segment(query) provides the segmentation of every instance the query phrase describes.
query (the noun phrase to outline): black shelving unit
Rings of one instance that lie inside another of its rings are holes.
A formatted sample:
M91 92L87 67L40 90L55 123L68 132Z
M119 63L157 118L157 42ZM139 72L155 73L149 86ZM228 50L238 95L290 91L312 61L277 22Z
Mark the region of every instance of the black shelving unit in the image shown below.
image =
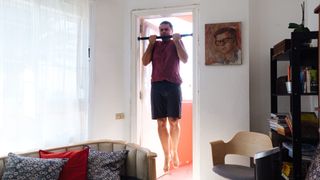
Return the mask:
M292 134L292 138L280 138L283 140L292 141L292 146L293 154L292 158L293 170L293 179L298 180L303 179L302 164L301 145L303 141L301 134L301 96L317 96L317 93L306 93L302 92L302 84L300 80L300 75L301 67L308 66L318 69L318 51L317 47L311 47L305 43L312 39L318 39L318 32L292 32L290 41L291 47L287 50L280 54L274 55L274 50L272 47L270 52L271 62L270 68L271 92L271 113L278 113L278 106L279 96L289 96L290 102L290 109L292 117L292 127L293 131ZM292 94L285 93L281 93L277 92L277 82L278 74L277 69L279 61L286 61L290 63L291 69Z

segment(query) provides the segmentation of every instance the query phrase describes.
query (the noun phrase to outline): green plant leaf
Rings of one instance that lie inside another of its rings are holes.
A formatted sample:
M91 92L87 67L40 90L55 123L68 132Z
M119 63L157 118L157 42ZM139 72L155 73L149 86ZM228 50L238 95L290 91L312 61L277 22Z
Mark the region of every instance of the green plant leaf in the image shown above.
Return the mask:
M299 28L301 26L299 24L293 23L289 23L288 29L289 28Z

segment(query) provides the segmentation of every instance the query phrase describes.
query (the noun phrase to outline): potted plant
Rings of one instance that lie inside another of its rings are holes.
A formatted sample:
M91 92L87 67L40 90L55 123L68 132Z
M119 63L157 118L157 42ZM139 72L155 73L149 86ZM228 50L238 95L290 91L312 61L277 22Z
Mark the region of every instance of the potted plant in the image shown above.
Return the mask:
M305 3L304 1L301 5L302 13L302 20L301 24L293 23L289 23L289 24L288 28L293 29L294 29L294 32L310 32L309 28L307 27L305 27L304 22L305 24L304 20L305 4Z

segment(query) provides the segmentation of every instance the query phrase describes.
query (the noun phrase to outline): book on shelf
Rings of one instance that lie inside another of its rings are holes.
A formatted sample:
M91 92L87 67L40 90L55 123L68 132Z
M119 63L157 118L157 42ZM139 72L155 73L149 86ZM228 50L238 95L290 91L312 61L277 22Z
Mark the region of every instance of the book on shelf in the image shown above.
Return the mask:
M290 111L286 117L285 116L285 121L288 126L289 129L290 131L291 136L293 131L292 126L292 117Z
M267 120L272 121L279 123L284 123L285 121L285 117L289 114L287 113L278 113L274 114L276 113L271 113L270 116L271 117Z
M300 73L300 77L301 89L302 87L301 91L304 93L317 93L318 89L318 84L317 71L316 69L312 67L307 66L305 67L301 67Z
M285 136L291 136L291 134L289 128L286 124L281 124L283 125L278 124L278 126L277 130L276 130L278 134Z
M319 134L318 130L319 124L319 120L314 112L301 112L301 137L304 139L312 141L317 141L319 138ZM275 131L279 134L286 136L292 136L293 132L293 123L292 116L290 112L286 113L282 113L274 114L272 112L270 118L268 118L270 128Z
M317 140L319 137L318 129L319 127L319 121L316 114L313 112L301 112L301 134L303 138Z
M301 137L307 139L313 140L317 140L318 138L318 123L319 125L318 119L315 113L313 112L301 112ZM285 118L285 121L289 128L292 135L293 130L292 127L292 116L290 112L289 112Z
M291 162L283 162L282 165L282 171L281 169L282 177L287 180L288 180L292 178L293 168L293 166Z
M271 113L269 120L268 118L269 124L271 129L275 131L279 134L285 136L291 136L291 133L289 127L286 122L285 119L288 115L288 113L276 113L278 114Z
M276 114L271 113L270 118L267 119L269 123L270 129L275 130L275 132L278 126L278 118Z
M312 158L316 150L316 146L314 145L302 143L301 146L301 155L303 160L305 160L310 161ZM291 157L293 157L293 149L292 149L293 147L292 142L282 142L282 146L286 149L288 150L288 155Z

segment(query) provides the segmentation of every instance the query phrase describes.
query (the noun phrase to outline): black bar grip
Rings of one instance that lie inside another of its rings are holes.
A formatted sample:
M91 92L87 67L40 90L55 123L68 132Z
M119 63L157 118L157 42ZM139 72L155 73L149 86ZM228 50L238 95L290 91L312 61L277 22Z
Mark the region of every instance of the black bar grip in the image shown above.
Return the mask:
M156 36L156 39L168 38L172 38L172 35L168 36ZM148 37L138 37L138 39L137 37L138 41L143 40L147 40L150 38ZM192 32L191 34L182 34L179 36L184 37L189 36L193 36Z

